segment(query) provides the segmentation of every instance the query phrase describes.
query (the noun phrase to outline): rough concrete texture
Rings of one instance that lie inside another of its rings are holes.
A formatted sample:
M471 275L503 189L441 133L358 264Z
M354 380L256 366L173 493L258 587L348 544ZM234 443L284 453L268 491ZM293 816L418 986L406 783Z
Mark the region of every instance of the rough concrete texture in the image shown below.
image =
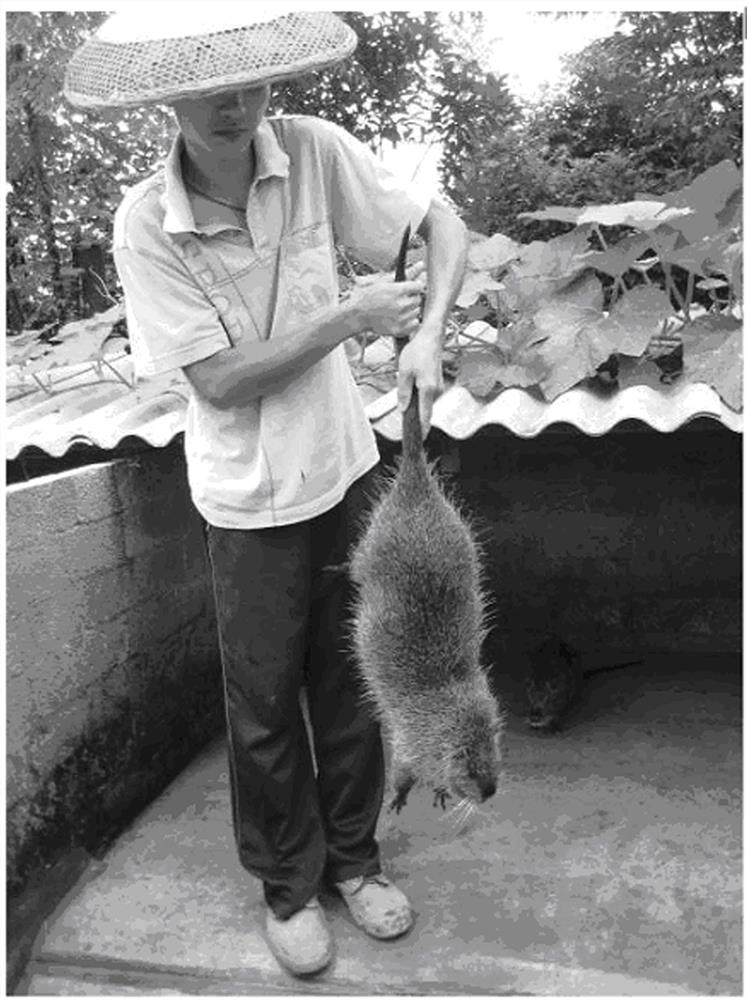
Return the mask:
M485 550L488 588L495 599L497 625L521 644L521 635L554 628L575 646L614 644L666 651L696 649L724 652L741 650L742 596L742 442L740 437L709 421L673 434L617 431L598 439L560 431L523 441L497 429L487 430L458 445L460 469L453 486L470 514ZM433 441L434 448L450 446L442 437Z
M738 657L650 657L643 665L599 676L589 682L563 733L543 736L528 731L518 711L511 713L505 741L505 773L499 794L460 826L418 792L400 815L382 816L381 840L385 869L408 893L417 912L417 925L403 940L387 943L370 940L351 924L340 901L325 897L337 945L335 964L323 975L301 983L281 971L269 953L261 933L262 904L259 884L239 867L233 844L224 745L219 742L194 762L87 874L59 908L38 939L34 959L19 992L35 995L297 993L470 993L572 995L741 994L741 671Z
M7 490L7 735L8 877L14 892L64 844L98 838L134 804L135 813L179 771L196 747L217 732L222 721L220 669L211 585L200 521L190 503L181 445L137 457L96 464L12 486Z

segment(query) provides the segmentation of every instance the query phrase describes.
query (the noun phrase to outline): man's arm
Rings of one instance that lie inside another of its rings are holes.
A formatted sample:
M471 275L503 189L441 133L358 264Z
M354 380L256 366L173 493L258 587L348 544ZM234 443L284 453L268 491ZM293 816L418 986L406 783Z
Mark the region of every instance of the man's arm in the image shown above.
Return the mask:
M344 303L331 307L319 316L284 335L261 341L247 338L206 358L185 366L183 370L196 391L220 409L228 409L282 388L284 384L321 359L345 339L368 330L382 335L411 336L417 331L420 285L412 281L396 284L389 279L384 279L356 289Z
M398 397L400 409L407 409L414 383L418 387L420 416L424 437L429 429L433 402L443 388L441 365L442 344L447 318L461 288L466 267L469 239L466 227L453 211L441 201L433 199L418 231L426 240L427 290L424 312L419 330L402 351L398 379Z

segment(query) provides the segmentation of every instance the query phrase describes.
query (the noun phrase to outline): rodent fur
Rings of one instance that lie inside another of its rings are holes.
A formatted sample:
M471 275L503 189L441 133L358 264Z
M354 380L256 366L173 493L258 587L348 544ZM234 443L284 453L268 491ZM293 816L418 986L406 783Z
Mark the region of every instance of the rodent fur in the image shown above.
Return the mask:
M468 524L445 493L435 468L426 462L418 413L417 390L413 388L413 399L403 418L403 451L397 469L373 507L367 527L350 558L350 570L357 592L352 621L353 647L368 692L376 708L392 751L393 808L400 809L416 781L430 786L443 807L448 794L477 804L495 793L499 772L502 716L480 659L485 632L486 605L478 547Z
M533 730L556 734L562 729L566 716L576 701L585 682L596 675L637 665L643 661L639 658L625 658L620 662L589 668L583 667L583 659L577 651L561 638L551 634L530 652L525 688L529 712L526 720Z

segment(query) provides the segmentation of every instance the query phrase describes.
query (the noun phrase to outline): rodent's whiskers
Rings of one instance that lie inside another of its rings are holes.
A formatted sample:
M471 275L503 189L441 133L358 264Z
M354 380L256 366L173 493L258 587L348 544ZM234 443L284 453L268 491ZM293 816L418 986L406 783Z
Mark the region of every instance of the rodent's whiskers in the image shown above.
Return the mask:
M480 811L476 803L466 798L462 798L455 803L447 813L446 815L450 822L455 828L459 829L465 826L475 813Z

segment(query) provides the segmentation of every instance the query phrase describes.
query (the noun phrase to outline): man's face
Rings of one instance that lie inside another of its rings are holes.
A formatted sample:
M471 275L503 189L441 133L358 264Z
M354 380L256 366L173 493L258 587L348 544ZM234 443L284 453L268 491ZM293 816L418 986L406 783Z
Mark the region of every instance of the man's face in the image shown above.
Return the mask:
M205 150L219 154L233 156L247 150L268 106L270 93L269 85L247 88L196 98L186 98L173 102L174 112L188 149Z

